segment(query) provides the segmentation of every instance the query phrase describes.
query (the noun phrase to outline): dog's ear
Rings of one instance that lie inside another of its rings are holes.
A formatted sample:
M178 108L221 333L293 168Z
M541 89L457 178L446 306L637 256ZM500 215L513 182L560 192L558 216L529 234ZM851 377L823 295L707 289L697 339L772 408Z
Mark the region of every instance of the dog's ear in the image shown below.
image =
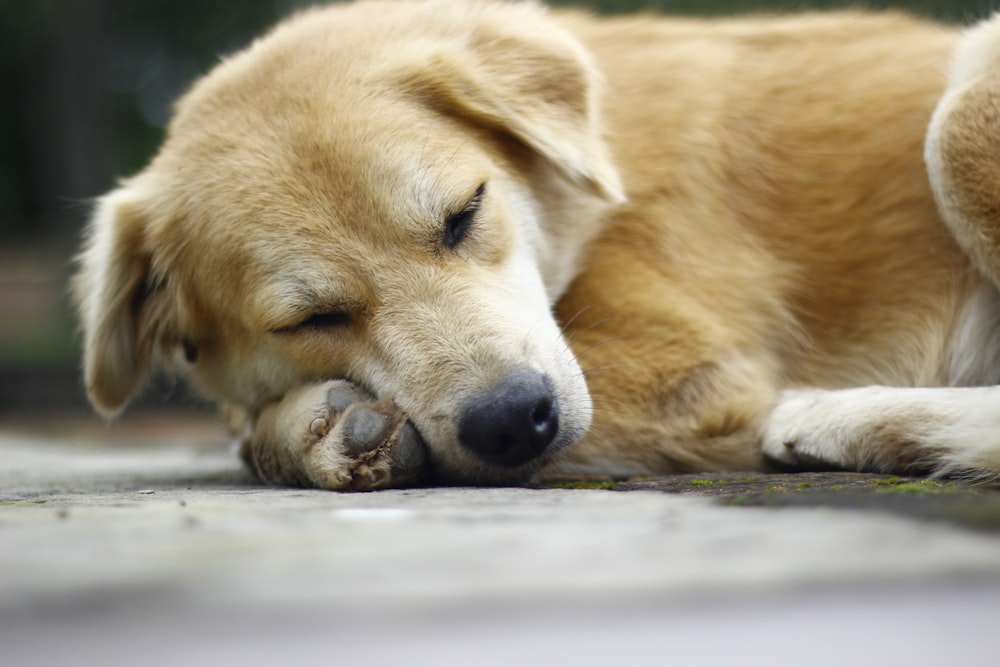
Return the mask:
M420 61L420 71L411 70L407 83L418 85L441 110L459 114L508 133L544 157L572 181L585 186L599 196L616 203L626 199L619 175L608 154L603 135L599 109L599 97L602 79L590 55L574 37L551 21L537 6L504 6L527 15L514 17L487 12L460 46L453 44Z
M89 398L96 409L107 416L112 416L121 410L148 376L155 346L166 315L167 297L163 284L151 276L151 258L143 248L147 223L134 195L127 187L106 196L99 201L91 222L85 247L79 258L79 269L73 281L72 289L80 317L84 340L84 376Z

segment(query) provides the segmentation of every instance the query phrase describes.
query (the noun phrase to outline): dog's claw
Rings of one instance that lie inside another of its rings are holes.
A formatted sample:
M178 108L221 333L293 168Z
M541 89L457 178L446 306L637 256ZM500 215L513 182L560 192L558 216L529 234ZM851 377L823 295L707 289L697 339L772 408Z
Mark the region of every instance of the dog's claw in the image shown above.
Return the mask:
M332 381L301 388L292 392L279 402L266 407L259 415L250 447L249 462L261 478L272 483L311 485L334 490L365 490L413 485L421 480L427 460L425 444L414 426L396 406L387 401L377 401L354 385L344 381Z
M315 436L319 438L325 437L329 430L329 423L325 418L317 417L310 423L310 432Z

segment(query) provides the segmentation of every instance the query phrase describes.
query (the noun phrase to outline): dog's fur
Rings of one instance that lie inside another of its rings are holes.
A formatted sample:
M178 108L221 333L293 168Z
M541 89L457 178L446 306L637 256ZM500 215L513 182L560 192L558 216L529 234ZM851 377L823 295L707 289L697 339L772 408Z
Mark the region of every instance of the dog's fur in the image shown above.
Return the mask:
M862 470L993 475L1000 470L1000 249L1000 19L965 32L896 14L845 13L712 21L645 17L607 19L519 4L375 1L303 12L216 68L181 99L161 151L147 168L99 201L74 287L84 329L86 386L97 409L116 414L157 365L178 369L204 394L245 408L257 431L248 437L250 462L268 481L369 489L426 478L399 469L426 465L433 481L521 483L537 471L620 475L820 465ZM462 426L472 404L480 412L523 386L542 395L553 433L540 457L506 466L484 457ZM363 417L372 419L382 455L402 438L426 444L427 463L361 464L351 434ZM368 406L347 427L345 416L355 402Z

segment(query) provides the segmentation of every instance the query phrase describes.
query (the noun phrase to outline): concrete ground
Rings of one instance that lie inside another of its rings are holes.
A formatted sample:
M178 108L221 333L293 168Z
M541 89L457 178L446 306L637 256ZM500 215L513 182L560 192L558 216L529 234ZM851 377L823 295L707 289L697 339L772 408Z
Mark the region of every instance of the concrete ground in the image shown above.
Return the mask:
M999 665L1000 652L1000 490L859 475L678 477L617 483L587 482L532 489L429 489L356 494L265 488L248 478L215 425L179 420L133 419L111 429L87 422L22 422L0 415L0 661L1 665L261 665L305 661L337 664L532 665L676 664L681 665Z

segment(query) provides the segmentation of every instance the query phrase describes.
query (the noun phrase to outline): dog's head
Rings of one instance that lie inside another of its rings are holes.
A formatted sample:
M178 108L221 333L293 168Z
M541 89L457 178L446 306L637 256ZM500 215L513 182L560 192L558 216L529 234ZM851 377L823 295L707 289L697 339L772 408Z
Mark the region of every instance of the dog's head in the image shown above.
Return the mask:
M456 480L512 481L531 471L535 454L568 446L588 428L591 409L584 378L549 309L573 277L582 247L597 232L602 209L623 197L617 174L606 155L596 108L598 76L584 49L536 6L442 2L371 2L305 12L219 66L181 99L161 150L148 168L99 201L75 285L85 337L85 377L91 401L105 414L120 411L154 366L178 367L202 393L254 409L309 381L344 377L398 403L422 433L438 471Z

